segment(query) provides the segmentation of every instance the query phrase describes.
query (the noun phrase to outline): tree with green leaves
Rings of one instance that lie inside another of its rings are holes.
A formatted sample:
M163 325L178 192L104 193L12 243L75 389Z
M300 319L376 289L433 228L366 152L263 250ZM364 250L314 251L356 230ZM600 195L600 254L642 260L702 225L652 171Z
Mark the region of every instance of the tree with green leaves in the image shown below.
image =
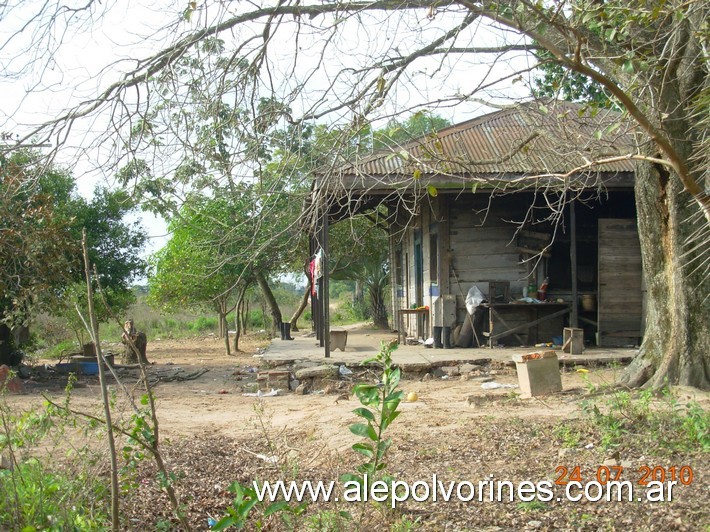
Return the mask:
M256 278L241 248L251 240L245 225L240 226L239 238L235 233L234 227L238 224L237 217L242 216L252 208L245 196L240 196L241 202L229 199L226 194L216 198L194 196L180 208L179 214L169 224L171 237L167 244L152 257L153 272L149 279L149 300L168 310L189 307L196 308L207 307L216 311L218 316L220 336L225 338L226 355L231 354L227 320L227 315L238 307L243 300L247 290ZM239 350L237 335L233 349Z
M133 282L146 273L146 262L143 256L147 235L139 221L128 222L126 218L136 211L136 203L124 189L110 190L104 187L96 187L92 200L87 200L75 193L73 178L67 177L68 193L55 196L56 209L59 214L69 221L72 241L81 241L81 231L85 227L90 262L96 270L100 291L95 287L95 311L99 322L107 322L114 316L121 316L136 299L132 287ZM61 288L61 297L51 310L53 314L61 316L72 329L80 343L84 341L85 326L77 311L78 308L85 320L88 313L85 282L79 277L84 275L84 269L82 264L75 272L70 283Z
M597 108L615 108L619 110L610 94L603 86L586 75L573 71L564 68L556 62L551 54L543 49L535 53L538 60L537 69L539 75L533 78L532 94L537 98L543 98L560 99L580 103L586 103Z
M27 324L37 308L44 307L52 313L63 317L81 342L85 326L77 314L77 308L86 316L86 298L80 247L82 229L86 228L91 262L96 267L106 301L114 313L121 313L134 301L131 282L144 272L145 262L140 256L147 237L138 222L127 224L124 218L136 208L125 191L96 188L93 200L87 200L77 194L73 177L67 172L55 166L46 167L40 153L31 150L18 152L0 161L2 176L2 227L0 245L5 290L0 305L4 326ZM110 315L105 305L97 297L96 308L100 320L105 321Z
M367 293L367 303L374 326L384 329L388 328L387 291L389 284L389 266L387 224L387 217L383 209L375 209L368 213L352 217L334 224L329 231L329 248L332 255L329 264L331 278L337 280L352 280ZM401 121L393 119L383 128L374 130L368 124L355 134L348 128L343 129L319 127L309 128L300 138L304 141L296 145L282 144L275 154L279 161L288 161L296 167L295 172L310 174L331 164L329 148L336 144L341 144L337 157L345 159L362 151L373 152L386 148L399 148L408 142L427 134L431 134L451 124L448 120L430 112L420 111ZM305 308L310 290L310 284L300 306L291 319L291 329L296 327L298 317Z
M373 150L400 147L408 142L417 139L426 135L434 134L438 131L452 124L448 119L426 110L421 110L412 114L404 120L391 119L385 127L380 129L376 129L373 134Z
M144 159L134 158L119 171L120 182L133 187L133 195L140 198L146 208L169 219L173 229L190 232L186 225L200 219L185 214L196 209L209 219L205 210L219 205L230 224L221 224L214 215L212 228L216 233L207 238L204 226L195 228L198 248L210 241L230 249L231 257L223 262L238 264L260 288L271 313L274 330L278 329L282 321L281 310L271 288L271 278L290 270L290 252L298 247L300 232L297 222L302 202L297 190L304 187L294 177L292 162L274 154L280 146L293 141L297 132L275 128L279 118L287 109L274 99L262 98L250 109L245 74L249 63L225 53L225 43L219 38L206 40L176 63L175 69L163 71L151 81L155 101L149 112L132 127L130 143L136 153L145 153L147 146L157 147L164 159L171 159L174 146L171 141L177 136L183 148L170 178L157 177ZM201 298L217 302L222 327L226 314L227 286L221 286L226 291L219 296L208 290ZM216 276L235 284L241 277L228 270ZM210 284L217 278L209 271L199 267L189 273L192 277L200 271L207 276L205 283ZM268 133L274 136L270 143L262 142L260 137ZM218 80L211 76L215 71L221 72ZM222 263L216 258L215 267Z
M8 157L0 157L0 284L2 288L0 295L0 364L15 364L20 361L13 353L11 327L25 325L38 303L60 283L68 282L71 278L72 256L78 249L72 238L68 221L57 214L53 196L37 184L44 171L33 159L30 152L17 152Z

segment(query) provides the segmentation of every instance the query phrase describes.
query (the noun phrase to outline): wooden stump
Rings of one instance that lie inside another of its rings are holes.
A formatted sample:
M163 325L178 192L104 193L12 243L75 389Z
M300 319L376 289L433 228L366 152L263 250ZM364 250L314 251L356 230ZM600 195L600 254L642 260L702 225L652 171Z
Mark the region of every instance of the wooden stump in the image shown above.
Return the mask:
M129 364L135 364L139 363L139 360L148 365L147 355L146 357L147 338L144 332L137 332L129 336L134 345L126 339L124 339L125 348L123 358L124 363Z
M95 344L92 342L88 342L90 343L83 344L82 349L84 357L85 356L92 357L96 357L97 356Z
M124 364L136 364L140 361L144 364L149 364L146 354L147 344L147 338L144 332L136 331L132 320L127 320L124 325L125 332L122 336L122 342L125 346L123 357Z

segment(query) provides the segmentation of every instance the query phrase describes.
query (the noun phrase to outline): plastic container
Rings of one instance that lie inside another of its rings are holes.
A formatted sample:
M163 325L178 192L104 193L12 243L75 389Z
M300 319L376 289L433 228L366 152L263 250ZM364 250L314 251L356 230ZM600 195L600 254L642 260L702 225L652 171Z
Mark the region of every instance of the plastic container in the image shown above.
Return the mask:
M596 294L581 294L581 306L583 311L590 312L596 311L597 307Z
M549 278L546 277L541 284L537 292L537 299L542 300L540 301L545 301L547 296L547 291L549 283Z
M79 362L80 369L79 373L86 375L98 375L99 371L97 362Z
M56 364L54 367L55 371L62 374L75 373L85 375L98 375L98 362L70 362L66 363Z

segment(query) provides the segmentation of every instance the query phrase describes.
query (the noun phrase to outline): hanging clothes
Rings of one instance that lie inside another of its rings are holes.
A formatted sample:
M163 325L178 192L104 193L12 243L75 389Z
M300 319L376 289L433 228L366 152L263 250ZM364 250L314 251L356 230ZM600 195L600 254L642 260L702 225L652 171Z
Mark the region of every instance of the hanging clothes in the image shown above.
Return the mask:
M319 295L319 290L318 281L322 276L323 254L323 250L319 249L314 256L314 257L310 264L310 268L312 280L312 295L318 297Z
M316 262L315 258L310 261L309 266L309 270L311 285L311 295L315 297L317 294L317 283L315 277Z

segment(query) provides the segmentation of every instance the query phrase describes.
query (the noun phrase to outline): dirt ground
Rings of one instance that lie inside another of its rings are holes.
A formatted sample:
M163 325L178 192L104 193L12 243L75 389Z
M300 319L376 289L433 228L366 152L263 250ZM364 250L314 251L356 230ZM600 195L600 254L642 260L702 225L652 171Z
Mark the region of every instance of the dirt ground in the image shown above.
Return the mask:
M159 380L154 386L163 436L172 438L191 437L208 434L238 439L256 428L245 422L253 417L256 398L243 395L254 390L250 383L255 383L257 371L264 368L259 354L268 345L267 341L247 339L241 343L242 351L235 356L226 356L223 341L212 336L195 338L153 341L149 343L147 354L152 364L148 371ZM459 377L422 380L419 374L410 379L405 373L401 388L407 393L414 391L419 395L416 403L402 403L403 415L421 420L425 417L424 425L437 428L437 433L443 432L448 424L460 425L495 413L496 417L539 418L567 418L578 414L579 408L575 398L535 399L519 404L514 399L514 389L483 390L480 381L465 381ZM325 386L306 395L285 392L277 396L262 399L275 429L298 427L314 432L312 436L337 451L347 449L353 442L348 426L355 420L350 413L358 405L354 399L337 399L343 393L335 388L330 392ZM81 403L90 403L99 397L98 378L82 377L73 397ZM563 389L569 392L582 391L586 385L582 372L568 371L563 374ZM485 373L503 385L517 385L515 369L498 367ZM597 384L613 382L619 369L600 368L587 375L590 382ZM135 370L124 373L127 383L133 383L139 372ZM139 397L143 390L129 386L135 397ZM25 387L30 391L43 387L30 384ZM119 346L108 344L107 349L119 350Z
M656 453L653 449L629 444L606 451L581 411L591 384L612 384L621 368L593 368L587 373L567 370L562 374L563 392L543 399L520 399L513 388L484 390L481 383L491 379L503 385L518 383L514 369L490 366L471 378L435 376L422 380L420 374L403 376L401 389L418 394L419 400L401 404L402 414L387 431L393 441L387 469L393 477L411 482L436 476L458 482L493 478L515 482L557 480L564 468L580 467L586 480L593 480L600 466L611 459L624 464L628 481L637 482L643 466L668 468L686 465L693 468L693 482L679 490L671 503L610 502L591 503L562 501L543 503L509 502L405 502L394 513L381 506L319 502L289 527L276 515L264 522L266 529L352 530L365 528L406 530L410 526L425 530L598 530L603 529L666 530L709 530L707 451ZM352 381L301 395L290 392L260 399L243 395L253 389L265 342L245 338L238 356L226 357L222 340L208 337L179 340L148 341L149 371L157 400L161 439L168 466L179 473L177 487L193 528L207 529L208 518L219 518L233 497L225 488L235 480L248 484L253 480L338 480L338 474L353 470L362 458L349 448L360 439L347 428L358 419L351 413L360 403L346 396ZM179 528L160 489L146 482L128 499L126 529L147 530L169 522L169 529ZM41 391L59 400L63 395L61 379L25 381L25 394L8 396L8 402L26 406L42 402ZM79 410L98 410L100 397L97 377L80 377L71 402ZM694 400L708 408L709 395L690 390L678 390L679 401ZM136 385L136 371L121 371L126 389L138 399L142 392ZM360 515L355 521L338 517L341 510ZM354 375L356 379L374 380L375 373ZM131 414L124 401L118 400L117 410ZM146 479L154 475L149 464L144 464ZM574 441L565 441L566 433L576 434Z

